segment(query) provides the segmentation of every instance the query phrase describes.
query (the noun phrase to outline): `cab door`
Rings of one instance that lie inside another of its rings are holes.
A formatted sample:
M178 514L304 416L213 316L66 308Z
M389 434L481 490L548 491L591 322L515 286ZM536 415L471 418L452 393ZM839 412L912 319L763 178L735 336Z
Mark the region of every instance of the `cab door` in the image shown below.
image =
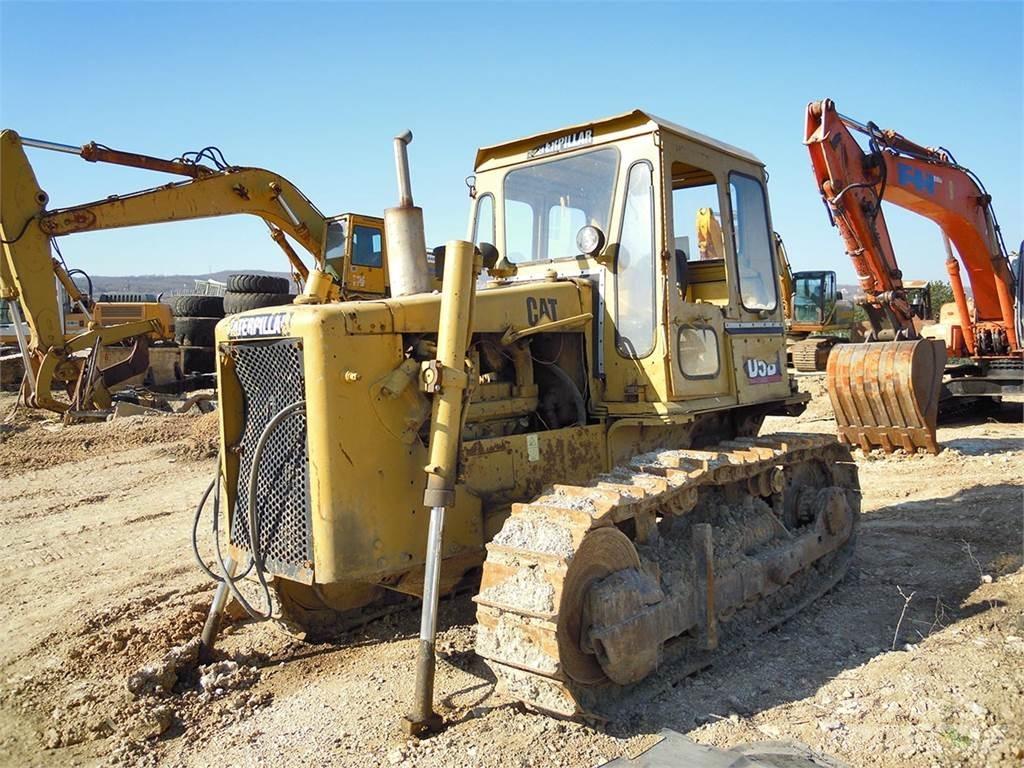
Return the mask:
M722 192L715 174L700 163L700 158L690 155L667 143L666 198L671 199L671 216L667 231L672 235L670 256L665 275L668 315L665 327L667 335L666 344L672 400L690 400L718 397L722 403L735 402L730 354L724 326L724 311L728 306L728 286L723 255L724 239L719 230L714 248L708 248L707 237L699 225L722 210Z
M348 232L348 264L344 274L344 287L351 291L363 294L384 295L386 282L386 250L382 220L375 218L350 214Z
M688 303L679 290L670 280L669 285L669 318L667 343L673 399L694 399L714 396L727 397L734 400L730 384L731 364L727 355L723 313L718 306L709 302Z

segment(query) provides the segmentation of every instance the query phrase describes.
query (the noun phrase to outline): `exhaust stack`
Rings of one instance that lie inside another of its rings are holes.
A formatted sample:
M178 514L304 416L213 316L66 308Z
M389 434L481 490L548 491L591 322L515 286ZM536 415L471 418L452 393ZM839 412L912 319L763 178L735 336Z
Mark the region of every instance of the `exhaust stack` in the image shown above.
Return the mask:
M399 205L385 210L384 219L390 289L391 296L395 297L431 291L431 283L427 262L422 209L414 205L412 196L407 148L413 137L410 130L394 138L394 147L399 193Z

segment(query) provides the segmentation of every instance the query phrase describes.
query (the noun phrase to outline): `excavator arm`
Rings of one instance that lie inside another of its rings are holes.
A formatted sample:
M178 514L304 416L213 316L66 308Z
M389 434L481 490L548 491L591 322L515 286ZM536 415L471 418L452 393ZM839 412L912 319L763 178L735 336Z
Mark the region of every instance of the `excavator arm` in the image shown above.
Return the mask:
M57 411L66 410L67 406L52 399L50 391L53 380L66 381L80 394L78 406L103 405L107 399L102 390L104 384L112 384L113 372L90 372L96 383L83 386L82 377L90 369L90 362L72 354L95 346L136 339L154 330L149 322L91 329L65 342L55 276L75 298L78 292L61 262L53 257L50 238L74 233L237 214L250 214L262 218L270 228L272 238L284 249L294 270L305 280L309 272L288 243L286 233L314 256L318 267L325 263L322 251L327 220L295 186L276 174L261 169L226 166L214 170L196 162L168 160L112 150L93 143L79 148L21 138L16 132L8 130L0 132L0 238L4 252L0 264L0 297L22 307L31 333L27 345L34 376L31 396L35 405ZM106 162L187 176L185 181L71 207L47 211L48 197L39 185L25 152L25 145L74 153L92 162Z
M880 341L885 324L893 329L892 341L862 345L837 345L830 354L827 369L828 387L842 440L868 450L872 448L939 451L935 434L946 355L979 357L1020 354L1014 319L1014 282L991 207L991 200L973 173L958 165L946 150L923 147L893 131L858 122L840 114L830 99L807 105L805 143L809 149L815 181L855 269L872 329L869 341ZM914 315L883 214L882 202L892 203L934 221L943 232L949 273L960 320L960 334L950 334L948 351L944 342L920 340L914 324ZM953 246L965 265L975 299L975 313L970 312ZM853 130L869 136L869 151L865 152L853 136Z
M792 305L794 289L794 277L783 240L779 232L774 232L775 251L783 308L783 318L788 321L793 320L794 313Z

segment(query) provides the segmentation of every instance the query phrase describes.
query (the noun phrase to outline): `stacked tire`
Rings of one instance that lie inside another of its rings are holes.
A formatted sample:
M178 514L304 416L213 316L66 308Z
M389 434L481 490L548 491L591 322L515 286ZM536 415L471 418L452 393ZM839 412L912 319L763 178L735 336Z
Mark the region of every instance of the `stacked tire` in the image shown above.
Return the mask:
M214 343L214 334L216 323L225 316L224 297L204 295L179 295L172 299L172 310L175 316L175 342L185 346L213 347Z
M215 326L224 316L224 298L220 296L200 295L180 295L172 298L172 309L174 316L175 342L184 347L195 348L186 350L185 365L189 372L202 373L212 373L214 369Z
M270 275L254 274L235 274L229 276L223 301L224 315L228 315L251 310L290 304L294 298L289 292L290 283L288 279Z

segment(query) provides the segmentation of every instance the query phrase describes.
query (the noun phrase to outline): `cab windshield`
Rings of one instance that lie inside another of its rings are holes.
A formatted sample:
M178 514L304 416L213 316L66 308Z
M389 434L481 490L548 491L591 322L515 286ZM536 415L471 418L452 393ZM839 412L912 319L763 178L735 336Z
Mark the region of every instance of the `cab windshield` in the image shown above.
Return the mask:
M829 294L827 280L829 273L810 272L812 273L799 273L795 276L794 283L795 304L794 311L794 321L802 323L822 323L825 319L825 311L829 302Z
M512 171L507 174L504 182L505 252L508 260L514 263L536 262L575 257L580 254L575 239L579 229L586 225L596 226L607 235L619 152L613 148L606 148Z

